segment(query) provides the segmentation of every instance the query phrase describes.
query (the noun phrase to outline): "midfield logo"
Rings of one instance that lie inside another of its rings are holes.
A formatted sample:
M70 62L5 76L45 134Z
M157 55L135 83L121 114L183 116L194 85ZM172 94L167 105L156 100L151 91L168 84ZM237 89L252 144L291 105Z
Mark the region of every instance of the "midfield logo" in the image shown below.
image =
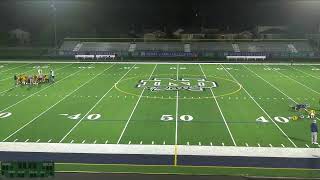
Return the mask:
M140 80L139 84L136 86L139 88L145 88L151 91L157 91L170 90L174 91L179 90L200 91L204 91L204 89L208 89L215 88L218 86L216 82L198 78L187 78L179 80L177 80L169 78L155 78L152 80Z

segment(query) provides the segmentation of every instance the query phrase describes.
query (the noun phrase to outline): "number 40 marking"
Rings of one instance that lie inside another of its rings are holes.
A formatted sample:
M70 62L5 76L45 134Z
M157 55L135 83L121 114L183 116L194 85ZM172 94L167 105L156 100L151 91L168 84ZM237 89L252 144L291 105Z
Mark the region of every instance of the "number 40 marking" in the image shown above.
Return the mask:
M284 117L276 116L278 117L274 117L274 120L280 123L288 123L289 121L289 119ZM257 117L256 122L268 123L270 121L268 120L263 116L262 116L258 118Z
M66 116L67 116L68 119L77 120L81 118L81 114L80 113L78 114L71 115L67 114L61 114L59 115ZM100 118L102 116L99 114L91 114L87 116L87 119L90 120L96 120Z

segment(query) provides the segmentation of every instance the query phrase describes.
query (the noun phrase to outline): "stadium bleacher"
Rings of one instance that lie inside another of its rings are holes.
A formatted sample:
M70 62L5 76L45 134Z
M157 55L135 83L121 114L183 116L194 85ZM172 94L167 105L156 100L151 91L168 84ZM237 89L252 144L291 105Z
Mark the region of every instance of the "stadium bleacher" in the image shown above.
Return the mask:
M113 43L105 42L83 42L81 47L79 50L80 52L87 51L114 51L112 52L123 51L127 52L129 51L130 43L126 42L111 42Z
M174 42L139 42L137 43L136 44L136 51L152 51L167 52L171 52L169 51L176 52L184 52L184 43Z

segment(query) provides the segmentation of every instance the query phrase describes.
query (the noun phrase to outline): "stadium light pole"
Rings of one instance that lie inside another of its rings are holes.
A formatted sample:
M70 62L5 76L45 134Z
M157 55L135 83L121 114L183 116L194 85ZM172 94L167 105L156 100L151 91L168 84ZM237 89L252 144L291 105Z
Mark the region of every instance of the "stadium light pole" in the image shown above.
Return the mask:
M53 16L54 32L54 48L56 53L57 49L57 21L56 23L57 19L57 15L56 10L57 10L55 5L55 1L54 0L50 0L50 6L53 12Z

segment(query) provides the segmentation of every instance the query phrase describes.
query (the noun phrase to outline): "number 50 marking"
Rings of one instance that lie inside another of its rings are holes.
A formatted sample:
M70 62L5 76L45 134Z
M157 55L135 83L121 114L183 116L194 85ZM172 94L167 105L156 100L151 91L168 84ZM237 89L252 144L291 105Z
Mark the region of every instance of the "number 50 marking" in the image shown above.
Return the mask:
M165 121L171 121L175 119L173 116L174 115L162 115L160 119L160 120ZM193 120L193 116L189 115L181 115L180 118L180 120L185 121L187 121L188 122Z

